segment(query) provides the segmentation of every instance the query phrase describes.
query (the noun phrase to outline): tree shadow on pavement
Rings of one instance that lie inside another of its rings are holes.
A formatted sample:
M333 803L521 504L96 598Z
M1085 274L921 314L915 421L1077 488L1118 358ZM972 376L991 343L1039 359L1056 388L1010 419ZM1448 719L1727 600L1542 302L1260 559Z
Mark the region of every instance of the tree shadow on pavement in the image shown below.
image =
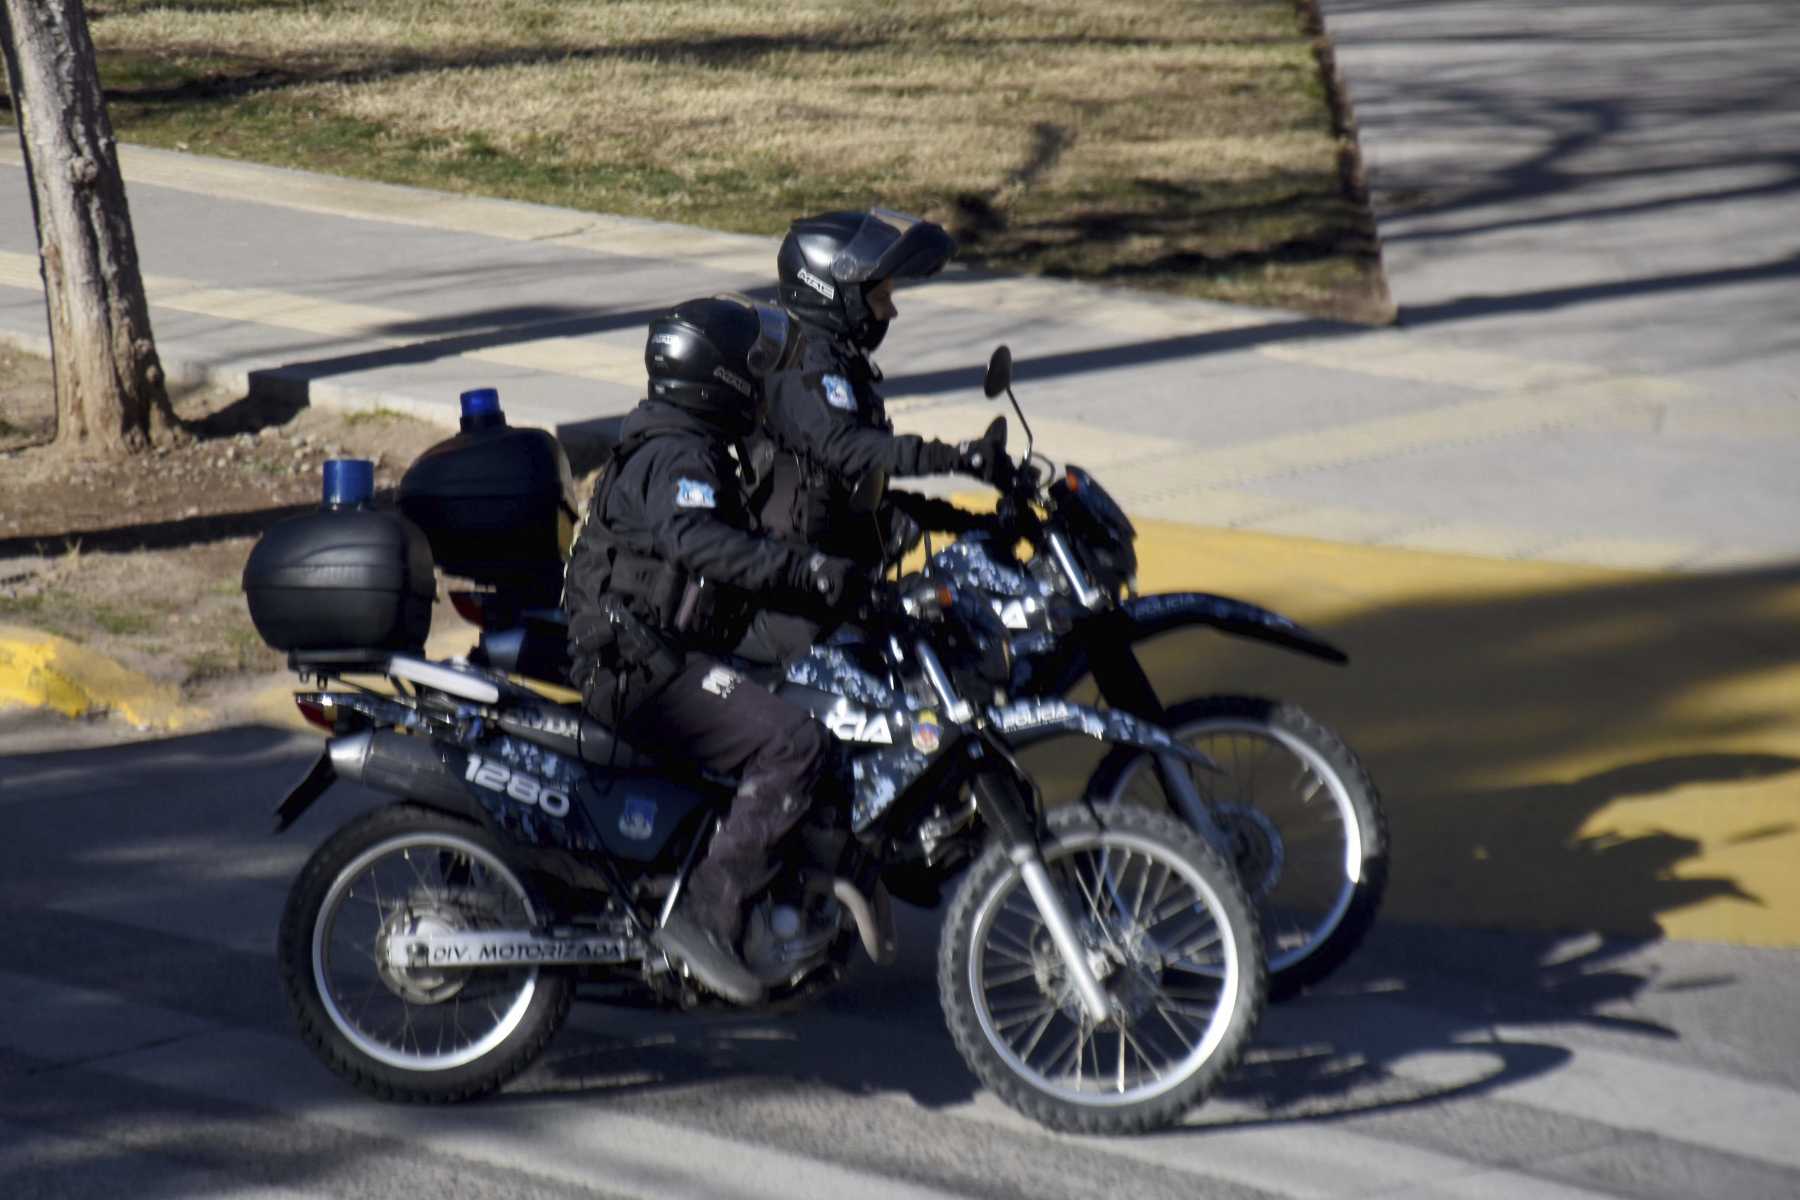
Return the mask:
M1569 1060L1567 1029L1665 1044L1686 1037L1666 1002L1671 988L1726 994L1742 985L1733 970L1660 978L1653 961L1660 939L1703 918L1779 945L1770 922L1797 917L1785 892L1800 831L1800 729L1792 710L1793 672L1800 668L1800 566L1678 577L1601 573L1531 586L1452 587L1396 602L1347 601L1355 573L1326 580L1298 542L1258 596L1347 646L1353 662L1341 670L1211 635L1175 636L1154 644L1146 658L1166 697L1243 690L1297 701L1343 733L1364 758L1387 799L1392 836L1391 893L1371 942L1334 977L1297 1001L1271 1009L1237 1078L1194 1119L1202 1126L1346 1117L1474 1097L1555 1071ZM893 1096L934 1111L971 1101L978 1090L942 1025L934 967L937 914L903 909L902 961L892 972L862 967L843 990L802 1012L704 1017L587 1005L512 1101L574 1092L629 1110L715 1103L720 1089ZM229 773L211 772L220 819L202 828L219 861L267 839L266 804L243 805ZM80 843L79 861L157 862L138 830L97 822ZM116 758L121 786L143 790L143 768L124 750L91 753L62 767L72 788ZM195 900L247 913L235 879L225 875L196 884ZM1767 1053L1755 1028L1708 1031L1749 1064ZM1080 779L1080 764L1046 763L1039 778L1055 796ZM56 924L47 919L13 962L23 971ZM154 1001L183 1008L179 980L160 979ZM322 839L339 807L313 813L303 836ZM77 869L25 848L35 874ZM188 801L158 820L193 824ZM106 882L115 899L134 886L126 875ZM88 940L108 931L88 917L79 934ZM107 986L132 992L140 985L114 975ZM204 762L202 739L187 758Z
M1507 564L1420 555L1418 565L1441 573L1441 590L1387 599L1377 578L1342 562L1326 567L1332 548L1294 540L1288 559L1270 567L1249 599L1282 611L1349 651L1351 664L1340 669L1213 634L1178 634L1151 644L1143 657L1164 698L1235 691L1277 696L1299 704L1338 730L1365 761L1385 798L1393 848L1387 916L1493 928L1581 930L1654 938L1696 906L1709 905L1721 928L1750 928L1800 941L1800 913L1779 912L1791 886L1771 869L1777 855L1800 849L1800 723L1791 702L1800 662L1800 567L1782 566L1708 574L1654 575L1598 570L1509 574ZM1402 570L1405 556L1380 561Z

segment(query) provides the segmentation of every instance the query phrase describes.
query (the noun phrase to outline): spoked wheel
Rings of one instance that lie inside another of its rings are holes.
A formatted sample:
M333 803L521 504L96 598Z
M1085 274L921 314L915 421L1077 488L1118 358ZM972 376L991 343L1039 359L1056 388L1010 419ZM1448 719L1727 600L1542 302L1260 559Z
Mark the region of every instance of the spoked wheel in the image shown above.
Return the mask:
M333 1069L367 1091L392 1099L448 1102L493 1091L530 1064L566 1017L572 993L566 977L534 967L477 969L395 965L388 960L389 939L478 930L533 928L538 917L524 885L480 828L421 808L403 805L375 811L339 831L309 861L290 894L280 937L281 965L291 1005L306 1039Z
M1170 1125L1203 1099L1235 1064L1260 1015L1266 981L1254 911L1231 869L1191 829L1165 815L1137 809L1114 809L1097 820L1083 808L1052 813L1043 856L1112 1012L1098 1024L1086 1012L1017 865L998 843L989 847L966 875L948 915L940 956L940 993L948 1022L962 1056L986 1085L1011 1106L1051 1128L1095 1134L1138 1132Z
M1243 883L1258 906L1270 972L1269 998L1280 1000L1321 979L1347 959L1371 928L1385 888L1388 856L1387 831L1379 796L1366 770L1343 741L1296 706L1248 697L1205 697L1170 707L1167 727L1185 745L1210 755L1224 772L1192 771L1195 786L1229 843ZM1089 783L1089 795L1097 800L1171 812L1152 760L1140 750L1109 755Z

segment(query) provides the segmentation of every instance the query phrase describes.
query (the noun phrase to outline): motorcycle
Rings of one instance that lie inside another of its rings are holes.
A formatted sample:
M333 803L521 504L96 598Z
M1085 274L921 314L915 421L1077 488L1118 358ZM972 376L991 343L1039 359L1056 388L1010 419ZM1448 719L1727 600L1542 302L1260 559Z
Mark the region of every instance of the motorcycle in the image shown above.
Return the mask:
M983 597L916 575L879 591L860 638L815 647L774 687L836 730L850 729L851 798L844 810L814 818L794 841L793 861L747 915L742 955L781 1006L815 995L844 974L858 945L876 963L893 962L896 934L881 874L900 858L963 867L937 955L940 998L952 1039L974 1074L1009 1105L1052 1129L1107 1135L1166 1127L1206 1097L1237 1061L1261 1014L1267 979L1257 916L1232 867L1192 830L1166 814L1077 803L1051 808L1017 753L1049 737L1077 734L1210 770L1207 758L1132 715L1043 698L994 703L990 662L980 649L994 615ZM338 829L309 859L290 890L277 950L287 996L304 1038L333 1072L386 1099L449 1102L489 1093L528 1068L565 1020L578 982L604 982L640 1001L682 1011L719 1004L653 943L730 799L731 782L640 758L598 721L491 668L399 651L293 649L300 634L283 634L292 667L316 685L294 696L302 715L331 735L315 764L276 809L278 829L288 829L335 780L353 781L395 798ZM245 573L272 588L294 575L295 550L277 565ZM340 550L350 539L339 533L288 541ZM351 681L368 673L386 676L392 695ZM260 629L274 600L251 604ZM291 609L316 623L317 600Z
M1202 628L1251 639L1338 665L1349 661L1343 651L1284 616L1241 600L1203 593L1137 594L1136 529L1105 488L1080 466L1067 465L1060 473L1033 451L1029 424L1012 391L1012 354L1002 345L990 359L982 387L990 399L1006 394L1028 437L1025 457L997 504L1004 536L975 533L929 555L924 573L985 597L1006 628L1011 695L1061 696L1090 674L1105 705L1169 730L1180 742L1229 766L1225 773L1197 772L1174 754L1118 747L1095 768L1084 789L1092 802L1135 804L1169 811L1183 818L1233 861L1259 909L1269 958L1271 1000L1283 999L1327 976L1348 958L1373 924L1386 885L1388 854L1386 820L1377 788L1361 761L1338 735L1294 704L1253 696L1217 695L1162 702L1137 654L1139 644L1177 629ZM1032 552L1023 560L1015 553L1021 540Z
M1234 863L1260 912L1273 1001L1285 998L1326 977L1349 957L1373 925L1387 882L1388 836L1380 795L1367 770L1341 737L1296 705L1259 696L1210 695L1163 702L1138 655L1140 644L1177 629L1211 629L1341 665L1349 660L1340 649L1286 617L1238 599L1196 592L1137 595L1136 529L1102 484L1076 465L1057 472L1033 452L1029 422L1012 391L1012 354L1002 345L989 360L982 387L990 399L1006 394L1028 437L1026 453L998 502L1004 537L976 532L927 554L924 572L984 601L998 620L975 631L983 653L1005 656L1002 688L1011 698L1063 698L1089 674L1107 707L1169 730L1178 741L1232 767L1226 774L1195 771L1179 755L1122 744L1101 760L1084 786L1090 801L1167 811L1183 819ZM503 592L454 594L458 610L483 630L470 660L540 680L566 680L566 629L559 610L517 605ZM934 905L939 874L903 865L913 902ZM885 481L870 478L851 503L873 520ZM1004 446L1005 422L994 429Z

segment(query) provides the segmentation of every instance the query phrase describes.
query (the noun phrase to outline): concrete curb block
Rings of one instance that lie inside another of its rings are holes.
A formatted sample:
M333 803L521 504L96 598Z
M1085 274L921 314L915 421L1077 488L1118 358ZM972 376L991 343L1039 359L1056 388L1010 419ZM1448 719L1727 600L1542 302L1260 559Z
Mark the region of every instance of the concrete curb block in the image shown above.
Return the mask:
M175 686L160 683L66 639L23 627L0 626L0 704L50 709L72 718L113 713L138 729L174 732L199 726L212 718L207 711L182 704Z
M177 345L158 342L158 354L167 383L174 386L223 388L249 396L304 400L307 404L329 410L347 412L392 411L452 430L459 427L459 409L450 402L425 401L406 395L285 375L279 368L250 368L222 365L202 357L190 357ZM49 338L0 329L0 346L49 359L53 356ZM508 401L509 418L516 424L557 424L557 417L534 412L528 400L522 402Z

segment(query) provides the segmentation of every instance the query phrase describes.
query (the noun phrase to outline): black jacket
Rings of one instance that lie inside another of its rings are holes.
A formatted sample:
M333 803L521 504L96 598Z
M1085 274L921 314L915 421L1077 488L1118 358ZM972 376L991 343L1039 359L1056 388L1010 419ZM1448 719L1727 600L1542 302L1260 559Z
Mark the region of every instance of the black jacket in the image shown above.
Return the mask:
M961 533L968 527L969 515L949 503L907 493L891 493L887 511L877 515L852 512L849 500L859 484L876 471L887 477L938 474L955 470L963 457L955 445L907 434L895 434L876 384L880 375L864 355L810 327L798 368L772 375L765 385L767 403L763 430L774 452L767 475L756 491L759 521L770 533L865 563L876 562L901 510L922 527Z
M729 649L741 632L711 621L677 634L668 611L625 589L621 573L628 567L662 564L680 579L701 579L718 591L709 603L709 611L746 613L753 605L802 608L813 600L810 547L786 543L758 532L738 465L723 438L695 417L671 405L645 400L624 420L620 445L588 506L566 570L564 596L578 684L593 671L599 648L608 644L613 623L601 604L609 592L621 597L633 613L683 651L714 652Z

